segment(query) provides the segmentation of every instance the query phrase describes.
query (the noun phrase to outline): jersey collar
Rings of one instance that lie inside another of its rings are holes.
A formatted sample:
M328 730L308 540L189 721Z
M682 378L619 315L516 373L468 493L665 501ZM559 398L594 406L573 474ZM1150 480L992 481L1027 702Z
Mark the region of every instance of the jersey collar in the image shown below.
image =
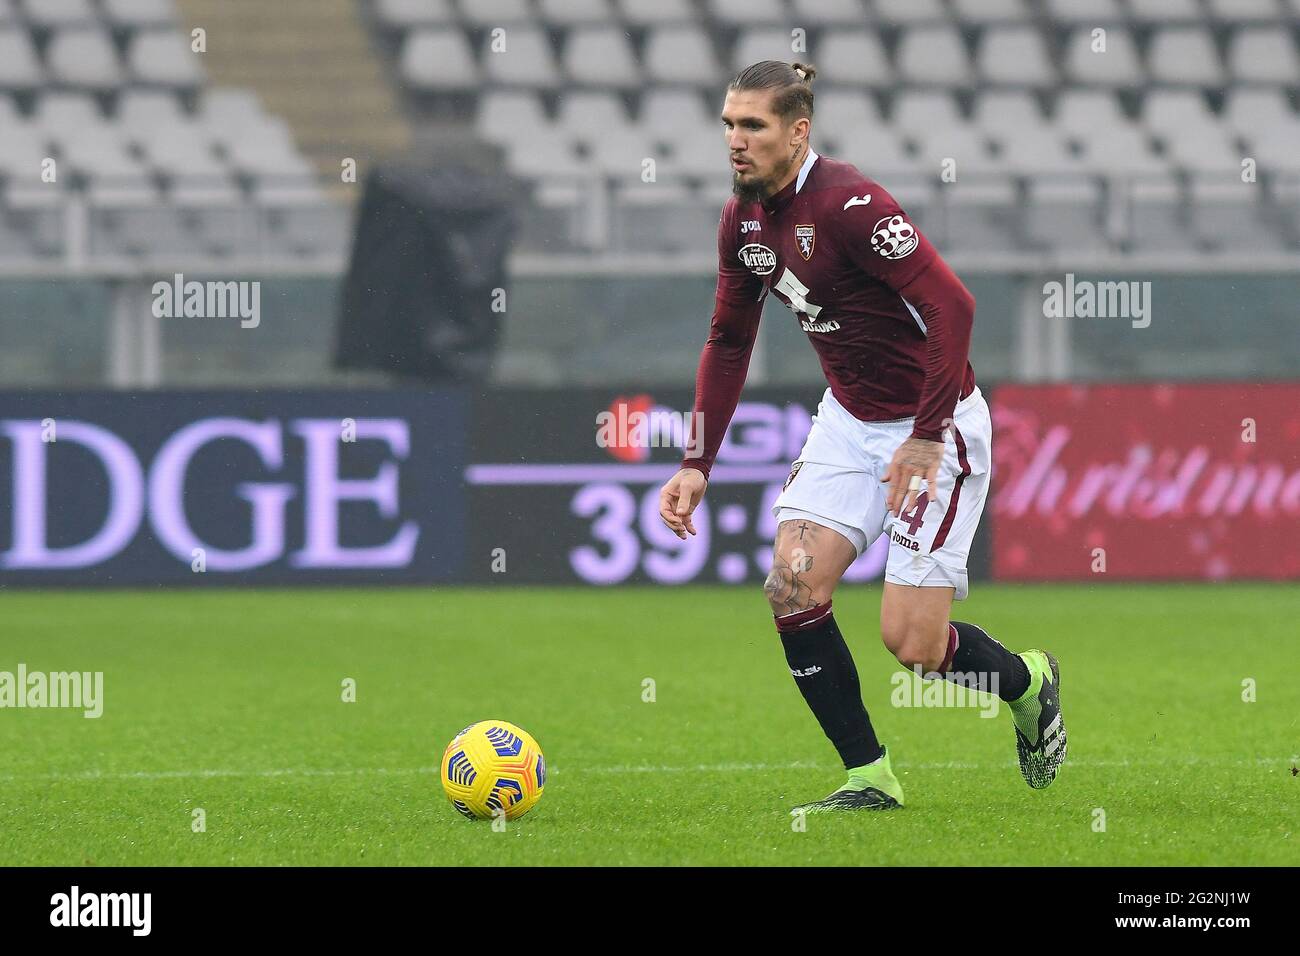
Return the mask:
M795 192L798 193L802 188L811 170L813 165L820 156L809 146L809 151L800 169L796 182Z
M765 200L761 205L769 212L773 212L787 204L791 198L802 189L819 155L810 147L808 154L802 164L795 180L785 186L782 190Z

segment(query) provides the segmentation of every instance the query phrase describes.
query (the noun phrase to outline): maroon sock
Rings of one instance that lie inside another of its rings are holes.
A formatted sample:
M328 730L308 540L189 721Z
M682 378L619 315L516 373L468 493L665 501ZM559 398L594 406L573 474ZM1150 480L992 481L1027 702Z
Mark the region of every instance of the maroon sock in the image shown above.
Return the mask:
M949 626L949 641L947 654L939 670L946 680L981 691L992 692L994 676L997 681L997 695L1004 701L1018 700L1029 687L1030 677L1023 659L1003 646L977 625L961 622L952 622Z
M852 656L831 613L831 603L827 603L803 611L775 618L789 667L799 689L827 737L835 747L847 769L870 763L879 758L883 752L861 699L859 679Z

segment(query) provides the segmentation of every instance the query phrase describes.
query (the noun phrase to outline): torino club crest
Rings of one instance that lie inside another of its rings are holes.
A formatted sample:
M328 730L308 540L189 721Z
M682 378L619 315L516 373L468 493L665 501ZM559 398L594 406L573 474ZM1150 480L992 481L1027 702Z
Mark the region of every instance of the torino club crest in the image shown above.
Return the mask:
M796 225L795 229L795 233L800 253L805 260L810 260L814 248L815 238L815 229L814 225L808 224L806 225Z

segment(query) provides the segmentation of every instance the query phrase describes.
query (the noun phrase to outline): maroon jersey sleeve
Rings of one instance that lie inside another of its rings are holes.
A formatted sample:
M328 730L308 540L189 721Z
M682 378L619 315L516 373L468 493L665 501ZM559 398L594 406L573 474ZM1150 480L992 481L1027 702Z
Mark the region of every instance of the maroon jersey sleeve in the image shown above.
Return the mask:
M724 207L719 226L718 239L719 262L715 304L709 334L701 355L697 371L694 412L687 456L682 463L683 467L695 468L708 476L742 391L761 315L764 287L760 279L739 261L737 202L732 198Z
M968 353L974 314L974 298L896 201L875 183L871 183L871 201L864 207L849 207L840 218L843 249L858 266L899 294L913 313L919 315L926 337L925 378L916 412L912 437L941 441L945 422L950 421L968 372Z

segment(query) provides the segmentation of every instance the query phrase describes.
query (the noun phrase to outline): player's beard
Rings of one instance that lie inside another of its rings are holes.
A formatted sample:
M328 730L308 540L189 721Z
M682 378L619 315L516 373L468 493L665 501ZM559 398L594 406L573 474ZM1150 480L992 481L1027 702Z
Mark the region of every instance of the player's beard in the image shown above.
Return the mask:
M775 191L775 185L783 180L799 157L799 152L793 156L775 171L772 176L759 180L752 180L748 182L742 182L739 171L733 171L733 194L743 203L762 202L771 196Z

